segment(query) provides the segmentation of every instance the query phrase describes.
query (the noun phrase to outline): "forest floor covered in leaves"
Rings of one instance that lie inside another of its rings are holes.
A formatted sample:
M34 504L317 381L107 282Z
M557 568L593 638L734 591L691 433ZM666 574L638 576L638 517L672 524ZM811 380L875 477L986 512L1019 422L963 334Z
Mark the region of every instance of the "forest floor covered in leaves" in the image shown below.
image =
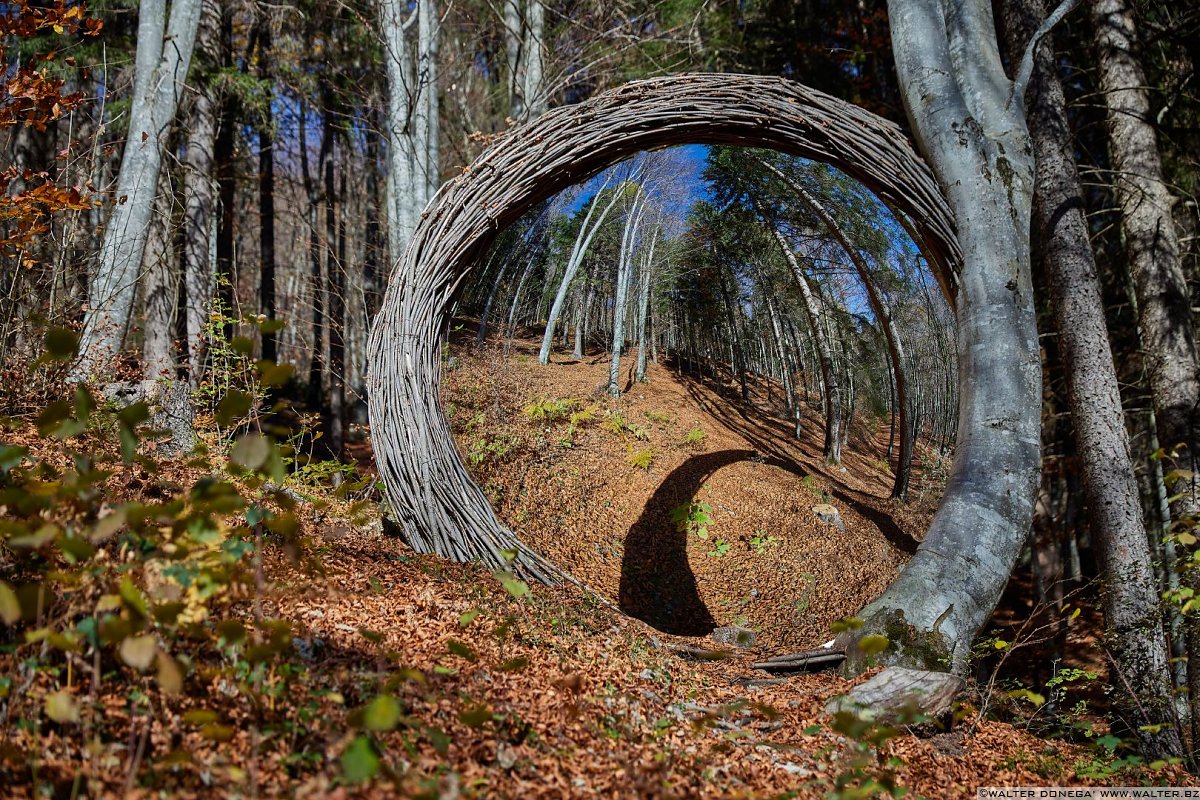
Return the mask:
M914 545L937 498L930 473L916 478L913 503L893 504L877 431L854 430L842 472L820 458L819 418L808 410L800 441L762 395L746 408L728 383L682 379L660 364L616 401L597 391L608 368L605 358L541 367L521 340L509 350L451 351L444 398L464 455L501 514L531 544L596 591L537 586L413 552L365 516L360 496L288 482L296 530L284 538L246 518L258 554L249 572L211 595L190 624L161 622L159 610L196 600L163 580L160 561L136 559L128 540L108 539L100 559L123 575L118 594L103 594L98 567L61 590L58 614L143 611L160 653L157 670L123 645L91 648L47 635L1 649L0 783L4 796L567 797L818 797L893 784L927 797L971 797L981 785L1178 784L1179 771L1123 762L1093 745L1041 738L976 710L1003 692L973 692L948 731L927 725L890 734L876 726L832 723L824 704L852 685L831 672L772 679L750 666L762 656L821 643L831 622L853 613L892 577ZM184 488L224 469L215 455L148 471L135 461L104 478L104 503L170 503ZM25 426L7 431L35 456L66 466L57 444ZM704 633L728 624L748 628L758 639L752 647L717 647ZM707 506L706 537L671 512L694 501ZM239 479L240 492L264 507L284 502L271 487ZM845 528L820 520L813 507L834 505Z
M827 641L831 622L854 615L865 599L879 594L915 549L940 495L942 478L918 465L911 504L888 500L893 478L885 460L888 428L855 423L841 466L827 465L821 455L823 423L818 411L806 404L798 439L777 386L768 398L766 383L751 380L748 404L728 375L683 375L662 364L649 363L646 383L632 383L633 357L624 359L621 398L605 394L610 362L606 353L577 359L557 354L545 368L536 362L537 341L517 338L501 349L459 349L443 397L462 453L501 517L535 549L630 614L669 634L705 635L718 626L748 628L764 648L807 649Z

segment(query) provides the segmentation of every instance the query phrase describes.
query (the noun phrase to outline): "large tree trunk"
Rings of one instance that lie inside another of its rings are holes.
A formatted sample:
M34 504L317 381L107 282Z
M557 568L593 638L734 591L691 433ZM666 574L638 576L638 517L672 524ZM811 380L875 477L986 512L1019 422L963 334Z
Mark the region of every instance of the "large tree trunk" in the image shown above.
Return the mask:
M139 7L133 97L127 138L113 207L103 237L97 270L89 288L89 296L80 343L80 358L72 374L81 381L98 371L106 371L122 346L132 311L161 164L162 152L188 71L200 16L201 0L173 0L168 20L165 0L144 0Z
M796 257L791 244L774 223L769 223L773 234L786 259L802 297L812 336L817 348L824 391L825 428L823 454L826 461L831 464L840 464L842 416L842 400L839 382L833 359L833 350L822 325L822 309Z
M1050 54L1044 50L1036 62L1027 113L1036 159L1036 186L1032 220L1050 291L1060 354L1064 363L1071 422L1082 470L1082 483L1097 552L1103 571L1103 601L1107 643L1119 675L1111 681L1121 701L1121 716L1132 723L1147 758L1183 756L1182 741L1173 719L1168 661L1158 601L1158 593L1132 460L1115 367L1109 345L1102 293L1088 229L1074 155L1073 138L1066 119L1064 94ZM1006 18L1010 53L1022 51L1045 13L1041 0L1008 0Z
M1132 13L1125 0L1096 0L1090 5L1097 49L1097 65L1107 110L1114 192L1121 209L1122 230L1136 294L1139 326L1160 444L1167 453L1171 518L1176 525L1194 525L1200 514L1200 371L1188 288L1172 214L1173 199L1164 178L1155 130L1150 119L1150 105L1145 75L1136 54L1137 40ZM1188 666L1193 740L1200 740L1200 615L1187 618ZM1191 575L1193 589L1200 583L1200 576Z
M956 305L959 332L960 422L955 461L943 500L918 551L884 593L860 612L864 627L840 637L849 648L848 668L860 669L866 661L855 644L866 633L882 633L891 643L880 657L885 663L965 672L973 639L994 610L1030 528L1040 463L1041 374L1030 270L1029 227L1033 176L1033 160L1018 87L1004 75L989 2L965 0L950 6L938 0L889 0L889 16L900 81L915 135L954 211L964 259Z

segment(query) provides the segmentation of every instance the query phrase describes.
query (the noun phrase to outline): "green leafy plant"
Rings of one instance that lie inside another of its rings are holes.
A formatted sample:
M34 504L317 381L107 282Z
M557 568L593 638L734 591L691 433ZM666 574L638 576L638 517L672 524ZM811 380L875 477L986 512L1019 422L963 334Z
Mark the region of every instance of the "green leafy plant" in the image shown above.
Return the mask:
M764 529L758 529L750 541L751 547L756 553L761 554L778 544L778 538L772 535L767 535Z
M686 534L693 535L702 540L708 538L708 526L712 521L711 513L712 509L709 504L692 500L672 509L669 514L669 518L676 526L677 530Z
M718 538L713 541L713 550L709 551L708 555L714 557L722 557L728 554L732 548L731 544L723 539Z
M574 446L574 438L579 428L584 426L596 419L598 408L595 406L589 406L569 414L568 427L559 439L559 446L565 448L569 448Z
M706 435L705 431L697 425L693 425L685 435L681 443L687 447L699 447L705 441Z
M517 440L513 437L502 434L491 439L483 436L473 441L467 455L467 462L473 466L479 466L491 459L503 459L517 446Z
M887 745L893 739L902 735L900 728L875 721L852 710L840 710L835 715L829 727L849 740L851 746L841 759L839 772L834 776L832 790L828 797L844 800L885 796L899 800L910 792L899 783L897 772L905 763L897 757L887 754ZM921 715L902 711L896 721L896 726L918 724L925 720Z
M577 401L542 397L526 405L523 410L527 418L531 421L551 424L566 419Z

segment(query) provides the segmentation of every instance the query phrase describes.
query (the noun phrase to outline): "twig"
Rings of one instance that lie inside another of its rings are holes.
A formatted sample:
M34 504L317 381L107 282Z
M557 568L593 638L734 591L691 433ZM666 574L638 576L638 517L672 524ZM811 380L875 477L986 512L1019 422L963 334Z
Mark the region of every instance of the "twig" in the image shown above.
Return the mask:
M1042 40L1077 4L1079 0L1064 0L1057 8L1044 20L1031 37L1024 53L1014 80L1007 105L1010 110L1017 104L1023 104L1025 94L1035 66L1037 50Z

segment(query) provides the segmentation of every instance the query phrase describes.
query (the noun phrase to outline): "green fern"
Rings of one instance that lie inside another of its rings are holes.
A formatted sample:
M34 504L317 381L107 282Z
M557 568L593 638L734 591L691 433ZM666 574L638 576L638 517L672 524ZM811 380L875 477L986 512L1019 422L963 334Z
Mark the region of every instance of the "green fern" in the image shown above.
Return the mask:
M648 471L653 461L654 457L653 449L648 447L636 450L631 447L629 453L627 460L630 466Z

